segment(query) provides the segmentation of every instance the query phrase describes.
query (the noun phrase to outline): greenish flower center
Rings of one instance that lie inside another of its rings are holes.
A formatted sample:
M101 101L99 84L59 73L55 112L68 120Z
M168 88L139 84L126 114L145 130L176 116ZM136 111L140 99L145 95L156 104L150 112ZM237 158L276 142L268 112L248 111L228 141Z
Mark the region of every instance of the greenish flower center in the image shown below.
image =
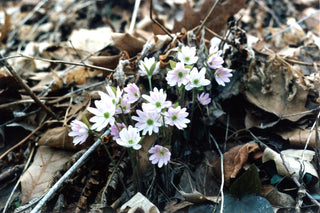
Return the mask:
M178 72L178 77L181 78L184 76L183 72L179 71L181 72Z
M177 115L173 115L172 118L173 122L174 121L178 119Z
M132 139L131 138L128 142L129 144L133 144L134 143Z
M104 113L104 117L107 119L111 118L110 117L110 113L109 112L105 112L107 113Z
M161 103L160 102L156 102L155 105L158 109L159 108L161 107Z
M154 121L152 119L148 119L146 123L148 123L146 124L150 126L153 125Z
M112 99L112 103L115 104L116 104L116 100L114 99Z
M185 61L187 61L187 63L190 59L191 58L187 56L186 58L185 56Z
M133 96L138 97L138 94L136 93L133 94L135 95Z
M199 79L194 79L193 82L196 86L197 85L199 84Z
M159 153L162 157L163 156L165 155L165 150L160 150Z

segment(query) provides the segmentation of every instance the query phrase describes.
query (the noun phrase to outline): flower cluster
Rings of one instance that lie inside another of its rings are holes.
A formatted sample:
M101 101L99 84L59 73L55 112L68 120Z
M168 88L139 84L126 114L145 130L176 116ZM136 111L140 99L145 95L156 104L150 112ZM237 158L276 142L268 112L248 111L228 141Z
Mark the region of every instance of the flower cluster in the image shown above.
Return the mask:
M74 137L74 145L85 143L89 133L99 132L106 128L110 128L113 139L118 145L136 150L142 149L141 141L145 135L149 135L162 133L166 134L166 128L176 128L180 130L185 129L190 122L188 110L184 105L183 96L178 95L181 100L178 100L180 104L174 103L167 99L167 92L162 88L152 87L152 76L158 74L160 70L160 64L154 57L148 58L146 57L139 62L139 68L138 72L140 76L147 76L149 83L150 92L142 95L139 88L135 83L130 83L124 88L106 86L106 92L99 91L100 100L94 100L94 107L88 107L88 111L94 115L88 121L84 118L84 123L77 120L71 122L71 131L68 136ZM223 67L224 61L221 55L221 51L214 47L210 48L208 57L206 61L207 67L198 67L195 65L200 58L196 55L196 47L183 46L178 49L177 56L178 62L170 61L171 70L169 68L165 78L168 85L172 87L177 86L180 91L192 91L193 97L192 104L193 102L192 110L194 110L194 104L196 100L202 105L207 105L212 101L208 93L197 94L212 82L206 78L207 70L214 70L214 77L218 84L224 86L232 75L231 70ZM168 148L157 144L149 150L150 156L149 160L160 168L165 165L170 161L171 153ZM131 125L127 125L129 120Z

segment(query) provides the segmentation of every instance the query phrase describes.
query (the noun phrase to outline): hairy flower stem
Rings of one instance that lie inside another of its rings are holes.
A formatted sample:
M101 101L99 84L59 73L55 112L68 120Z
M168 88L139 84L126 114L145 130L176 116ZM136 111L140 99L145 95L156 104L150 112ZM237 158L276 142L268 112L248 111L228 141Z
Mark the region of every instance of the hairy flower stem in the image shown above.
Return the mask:
M128 126L128 125L124 115L123 107L120 106L121 111L122 111L121 115L124 122L127 128Z
M152 90L152 82L151 81L152 75L148 75L149 89L151 92Z

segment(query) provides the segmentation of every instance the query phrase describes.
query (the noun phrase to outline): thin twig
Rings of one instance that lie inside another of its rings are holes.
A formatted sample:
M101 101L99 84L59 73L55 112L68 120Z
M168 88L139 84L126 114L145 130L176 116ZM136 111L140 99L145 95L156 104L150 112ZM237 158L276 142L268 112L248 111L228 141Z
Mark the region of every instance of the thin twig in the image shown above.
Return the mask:
M218 34L211 30L207 27L205 27L206 32L207 31L214 36L218 38L226 43L228 43L230 45L235 46L235 43L224 38Z
M8 153L12 151L16 148L23 144L25 142L38 131L43 127L46 122L42 124L35 129L27 136L22 140L16 144L0 156L0 160L5 157Z
M285 167L288 173L288 175L289 173L291 177L293 181L294 181L298 188L302 187L301 186L300 182L297 179L289 169L289 167L285 159L284 158L283 154L280 151L280 156L282 160L283 164ZM320 207L320 203L316 200L306 191L305 193L306 195L311 201L312 202L319 207Z
M9 206L13 196L21 181L22 176L20 176L20 177L12 190L12 191L8 199L7 200L7 201L3 210L3 213L5 213L8 207ZM34 150L35 152L35 147L33 147L30 154L26 164L25 164L24 168L22 172L22 174L25 172L29 165L33 156Z
M197 30L195 34L196 35L198 35L200 31L203 27L209 17L212 13L214 9L219 1L220 0L216 0L214 4L211 8L209 12L205 18L202 22L200 26Z
M137 15L141 1L142 0L135 0L134 10L133 13L129 29L129 34L132 34L133 33L136 21Z
M55 184L50 189L37 205L32 209L31 213L38 213L43 206L54 194L70 176L79 168L94 150L100 145L101 141L102 140L98 139L81 157ZM101 137L109 135L110 131L111 130L107 130Z
M150 4L150 19L164 31L172 40L174 39L169 31L161 24L157 21L158 20L153 19L152 13L153 9L153 4L152 0L149 0Z
M115 72L114 70L98 66L90 65L82 63L78 63L65 61L61 60L54 60L42 58L33 57L22 54L21 55L20 53L21 57L23 57L35 60L46 61L44 62L59 63L66 64L70 65L81 66L94 69L105 71L111 72Z
M223 190L224 184L224 168L223 161L224 163L223 155L221 151L217 142L214 137L210 134L210 138L213 140L218 151L220 156L221 170L221 184L220 188L221 196L221 204L220 213L223 213L224 201L224 194Z
M35 102L37 104L52 116L56 118L58 117L53 112L50 108L49 108L42 102L40 100L33 92L30 88L21 78L15 71L11 65L5 60L1 61L0 60L0 64L6 67L7 69L19 84L22 88L23 87L32 98ZM0 58L3 58L2 54L1 56L0 54Z

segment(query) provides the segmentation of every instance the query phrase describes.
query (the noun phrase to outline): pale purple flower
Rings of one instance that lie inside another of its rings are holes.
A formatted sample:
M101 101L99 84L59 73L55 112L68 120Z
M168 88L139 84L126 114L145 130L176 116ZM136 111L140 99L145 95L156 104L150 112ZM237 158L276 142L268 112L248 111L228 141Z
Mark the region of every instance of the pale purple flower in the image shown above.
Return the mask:
M191 65L196 63L198 59L198 57L194 55L196 55L196 47L183 46L182 45L181 50L178 51L178 59L185 64Z
M139 143L141 139L141 137L137 129L138 128L135 128L130 125L129 124L128 128L124 128L120 131L118 140L117 138L116 141L116 143L121 146L127 147L128 148L132 148L136 150L138 150L142 147Z
M159 89L155 87L153 90L154 91L150 91L150 95L142 95L143 98L147 101L148 101L148 104L150 104L151 108L155 109L158 112L162 112L160 111L164 108L166 108L172 105L171 101L166 101L167 95L163 90L164 89L157 90Z
M109 124L112 125L116 119L113 117L115 113L115 106L110 96L101 96L101 100L99 101L95 101L95 104L96 108L90 107L88 107L88 111L95 115L91 119L90 117L90 122L92 122L94 123L91 128L92 129L98 131L100 131Z
M203 91L199 97L199 93L197 96L198 101L203 105L207 105L211 102L211 98L209 97L209 93L205 93Z
M131 104L135 102L140 99L141 94L139 89L137 85L133 83L128 84L124 89L124 92L126 92L126 94L124 94L124 98L128 100L126 101Z
M176 62L176 67L172 70L167 73L167 75L166 79L169 85L172 86L178 85L179 88L182 84L185 85L189 82L189 75L190 69L186 68L185 67L183 62L178 62L177 64Z
M210 50L209 51L209 55L207 60L207 64L210 68L215 69L222 67L222 65L224 62L223 58L221 57L222 51L220 50L218 50L218 48L214 46L211 46Z
M215 72L214 77L215 75L215 79L219 85L225 86L226 81L227 82L230 82L230 79L228 78L232 77L232 70L227 68L218 68Z
M198 70L195 66L191 71L189 75L189 82L186 86L186 90L191 90L191 89L200 87L209 85L211 82L207 79L205 79L206 69L204 66L198 73Z
M132 119L136 121L138 121L135 125L138 129L140 132L142 129L142 135L146 135L147 131L150 136L152 133L153 132L158 133L159 131L159 127L162 126L160 117L160 113L157 113L156 111L149 108L148 105L144 104L142 106L142 110L144 111L138 110L136 111L138 116L132 116Z
M152 164L158 164L159 169L160 168L164 165L167 165L170 160L171 154L171 152L165 147L158 145L156 145L153 147L148 151L151 155L149 158L150 161L152 161Z
M190 120L186 118L189 114L190 113L186 112L186 108L182 108L179 106L175 107L171 107L167 110L169 111L165 113L165 123L171 126L175 126L180 130L187 127L186 123L187 124L190 123Z
M85 142L88 137L89 133L89 129L87 125L84 123L78 120L73 120L71 123L71 127L72 131L67 134L71 137L74 137L73 141L74 145L81 144Z
M115 140L119 138L120 138L119 135L119 129L120 131L124 128L126 128L126 125L123 123L115 123L111 126L110 130L111 128L111 133L109 133L113 136L113 140Z
M118 106L116 110L115 114L126 114L130 112L131 106L127 99L126 98L122 98L120 101L119 105L116 106Z
M145 57L143 61L141 60L139 64L139 69L138 74L139 72L140 76L151 76L156 74L160 72L159 71L160 62L156 62L154 57L149 58Z

